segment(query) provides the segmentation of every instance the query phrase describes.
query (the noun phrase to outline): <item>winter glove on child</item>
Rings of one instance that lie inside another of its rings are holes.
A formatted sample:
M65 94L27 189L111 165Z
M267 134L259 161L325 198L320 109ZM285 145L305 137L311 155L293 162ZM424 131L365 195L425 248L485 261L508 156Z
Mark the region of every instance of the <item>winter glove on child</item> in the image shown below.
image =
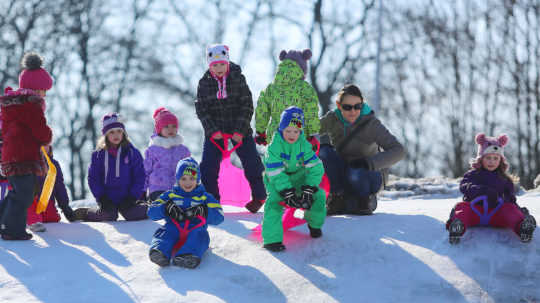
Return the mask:
M179 222L181 222L185 220L184 212L183 212L181 208L174 203L174 202L169 200L166 204L165 207L165 211L166 215L175 220Z
M353 168L362 168L368 170L370 170L370 165L368 161L364 158L358 158L360 159L355 159L350 162L350 166Z
M300 201L300 207L304 209L309 210L311 207L314 201L313 195L318 189L319 188L307 185L304 185L300 188L302 189L302 193Z
M283 198L283 202L287 205L294 208L298 208L300 207L298 201L298 199L295 193L295 189L293 188L288 189L283 190L279 193Z
M201 216L205 218L207 218L207 215L208 211L207 206L203 204L198 204L200 205L193 206L185 210L185 212L184 212L187 219L192 219L198 217L196 216Z
M320 144L316 137L314 136L310 136L307 138L308 142L312 145L312 149L315 153L320 148Z
M266 133L257 132L256 137L255 135L255 140L256 144L261 145L267 146L266 145L268 144L267 141Z

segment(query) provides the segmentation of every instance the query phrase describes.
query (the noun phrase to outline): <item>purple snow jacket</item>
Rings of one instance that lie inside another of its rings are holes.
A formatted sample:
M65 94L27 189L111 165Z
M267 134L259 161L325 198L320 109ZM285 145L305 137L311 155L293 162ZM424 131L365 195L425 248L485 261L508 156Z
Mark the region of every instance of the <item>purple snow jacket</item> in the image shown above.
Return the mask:
M97 200L105 196L112 200L116 205L120 204L125 198L130 197L137 199L142 196L145 179L143 163L143 159L139 151L133 145L129 145L118 149L118 156L113 155L104 149L93 152L88 171L88 184L94 196Z
M149 146L146 150L145 153L144 167L146 175L144 190L148 189L150 193L157 191L165 191L170 190L173 188L175 181L176 166L179 160L192 156L189 150L183 143L183 137L179 135L171 138L162 137L155 134L151 136Z
M482 168L480 169L474 169L467 172L460 183L460 190L464 195L463 200L469 202L482 195L487 195L489 189L495 190L500 198L507 203L516 203L516 197L514 193L514 184L494 171L489 171Z

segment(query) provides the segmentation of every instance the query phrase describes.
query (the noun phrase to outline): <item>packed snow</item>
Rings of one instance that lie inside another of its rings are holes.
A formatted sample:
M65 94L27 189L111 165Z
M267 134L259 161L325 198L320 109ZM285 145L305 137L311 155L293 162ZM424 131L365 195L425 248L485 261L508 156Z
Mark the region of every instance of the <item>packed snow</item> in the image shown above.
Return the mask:
M174 267L160 268L148 259L148 249L153 233L161 223L152 221L100 223L69 223L63 218L61 222L46 224L47 232L34 234L34 240L16 242L0 241L0 302L254 302L540 302L540 242L538 233L531 243L523 244L511 231L503 229L477 228L468 230L459 245L450 246L444 225L451 207L460 199L453 182L439 180L426 187L422 183L422 195L399 193L407 190L382 192L376 213L372 216L328 216L321 239L310 239L306 225L299 226L285 233L286 252L271 253L262 248L261 236L251 230L262 221L262 212L252 214L241 208L225 206L225 223L209 228L211 244L199 267L193 270ZM533 215L540 218L540 192L530 192L518 197L519 204L528 207ZM92 205L91 201L75 201L73 206Z

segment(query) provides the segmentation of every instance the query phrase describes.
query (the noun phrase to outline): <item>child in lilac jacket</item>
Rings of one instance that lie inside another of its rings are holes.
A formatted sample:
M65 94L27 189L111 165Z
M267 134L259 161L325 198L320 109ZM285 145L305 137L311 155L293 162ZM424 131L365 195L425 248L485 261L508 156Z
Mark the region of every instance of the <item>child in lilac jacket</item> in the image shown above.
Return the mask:
M150 202L158 198L160 194L173 187L175 180L175 171L178 161L191 156L189 149L183 144L183 137L178 134L178 120L176 116L165 108L161 107L156 109L153 116L155 123L155 133L151 136L149 146L145 153L144 167L146 176L145 183L145 194L147 191Z

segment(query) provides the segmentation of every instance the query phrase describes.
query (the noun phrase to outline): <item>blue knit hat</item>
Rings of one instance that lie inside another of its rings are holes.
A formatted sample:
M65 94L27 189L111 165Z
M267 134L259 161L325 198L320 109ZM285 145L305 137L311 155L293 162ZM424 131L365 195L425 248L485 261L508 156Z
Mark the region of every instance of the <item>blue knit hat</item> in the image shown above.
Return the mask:
M200 171L198 163L192 157L188 157L183 159L178 162L176 169L176 174L175 176L177 183L183 175L190 175L195 177L196 179L197 184L200 184Z
M278 130L281 134L285 128L292 125L298 128L302 131L303 131L304 121L304 115L303 110L295 106L293 106L286 108L282 113L280 119L280 123L278 129Z

